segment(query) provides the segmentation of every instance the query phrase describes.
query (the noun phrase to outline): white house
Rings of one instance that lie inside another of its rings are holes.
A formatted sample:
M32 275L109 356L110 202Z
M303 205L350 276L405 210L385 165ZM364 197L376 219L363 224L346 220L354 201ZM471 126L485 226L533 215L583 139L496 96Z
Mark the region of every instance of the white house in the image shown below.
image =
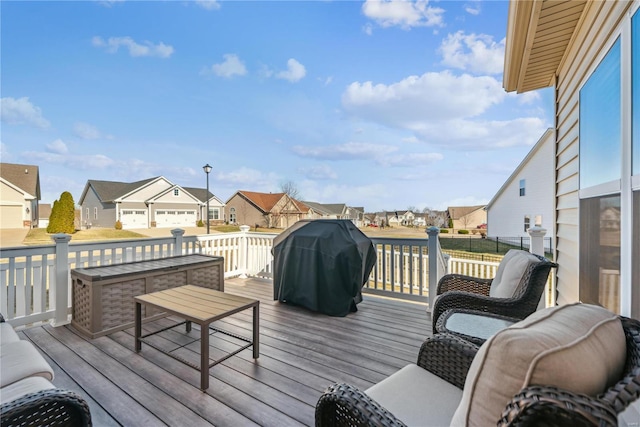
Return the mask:
M0 163L0 228L28 228L37 227L38 223L38 209L40 197L40 191L39 170L38 166L20 164Z
M553 225L555 236L555 259L559 266L557 270L557 303L562 304L577 301L599 304L625 316L640 318L640 181L640 1L525 1L510 0L503 85L507 91L525 92L549 86L554 87L555 105L554 183L555 187L555 208Z
M555 148L554 129L548 129L542 136L498 191L486 207L487 215L487 235L491 237L529 237L527 230L535 224L540 225L547 230L546 237L552 237L554 228L554 192L555 170L554 166Z

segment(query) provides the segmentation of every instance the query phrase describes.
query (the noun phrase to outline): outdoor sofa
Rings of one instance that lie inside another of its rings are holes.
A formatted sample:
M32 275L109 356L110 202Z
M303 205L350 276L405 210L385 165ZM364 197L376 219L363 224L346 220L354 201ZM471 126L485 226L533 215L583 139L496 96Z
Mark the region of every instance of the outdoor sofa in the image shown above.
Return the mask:
M92 426L91 417L88 405L82 397L70 391L57 388L51 383L54 377L54 371L32 343L26 340L21 340L10 324L5 322L4 317L0 314L0 423L3 427L20 426Z
M438 319L446 310L463 309L487 312L518 319L524 319L537 309L551 269L558 266L544 257L521 250L510 249L499 264L495 277L491 279L482 279L470 276L455 274L444 275L440 280L437 286L436 296L432 312L432 327L435 335Z
M365 391L344 383L331 385L320 398L316 406L316 426L486 426L490 425L509 426L617 426L617 415L640 395L640 322L616 315L599 306L577 303L540 310L490 338L480 347L453 335L439 334L426 340L420 350L417 363L408 365Z

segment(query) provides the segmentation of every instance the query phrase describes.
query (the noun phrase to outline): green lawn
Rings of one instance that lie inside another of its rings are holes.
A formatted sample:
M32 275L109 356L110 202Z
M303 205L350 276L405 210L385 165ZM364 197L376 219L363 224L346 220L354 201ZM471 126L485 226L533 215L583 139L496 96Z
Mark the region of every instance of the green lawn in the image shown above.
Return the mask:
M72 235L73 241L91 241L144 238L148 237L141 234L125 230L108 229L94 228L95 229L81 230L77 231ZM40 245L53 243L52 238L52 234L47 233L45 228L39 229L31 229L24 240L24 245Z

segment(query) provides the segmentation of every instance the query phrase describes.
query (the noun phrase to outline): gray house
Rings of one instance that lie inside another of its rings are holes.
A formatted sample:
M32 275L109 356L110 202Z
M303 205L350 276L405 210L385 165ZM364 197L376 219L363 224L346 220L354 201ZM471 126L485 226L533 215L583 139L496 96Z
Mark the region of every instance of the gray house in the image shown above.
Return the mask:
M124 229L159 227L159 228L188 227L196 226L200 219L205 220L203 216L206 204L206 190L196 189L188 190L172 183L166 178L161 176L131 183L92 180L88 181L79 200L81 208L81 228L98 227L112 228L119 219ZM210 213L215 210L219 218L224 218L224 203L209 192Z

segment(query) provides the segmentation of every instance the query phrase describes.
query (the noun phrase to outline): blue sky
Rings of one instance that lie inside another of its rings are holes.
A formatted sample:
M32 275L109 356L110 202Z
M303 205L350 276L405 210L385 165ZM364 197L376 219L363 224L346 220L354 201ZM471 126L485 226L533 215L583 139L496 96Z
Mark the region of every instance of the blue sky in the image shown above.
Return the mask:
M467 205L487 203L553 121L553 92L549 89L518 95L502 90L502 75L508 7L507 1L389 1L167 1L1 2L1 162L39 165L43 203L53 202L64 191L70 191L77 202L88 179L131 182L161 175L180 186L205 188L206 178L201 166L211 163L210 190L225 202L237 190L279 192L283 182L294 182L304 200L362 206L368 211Z

